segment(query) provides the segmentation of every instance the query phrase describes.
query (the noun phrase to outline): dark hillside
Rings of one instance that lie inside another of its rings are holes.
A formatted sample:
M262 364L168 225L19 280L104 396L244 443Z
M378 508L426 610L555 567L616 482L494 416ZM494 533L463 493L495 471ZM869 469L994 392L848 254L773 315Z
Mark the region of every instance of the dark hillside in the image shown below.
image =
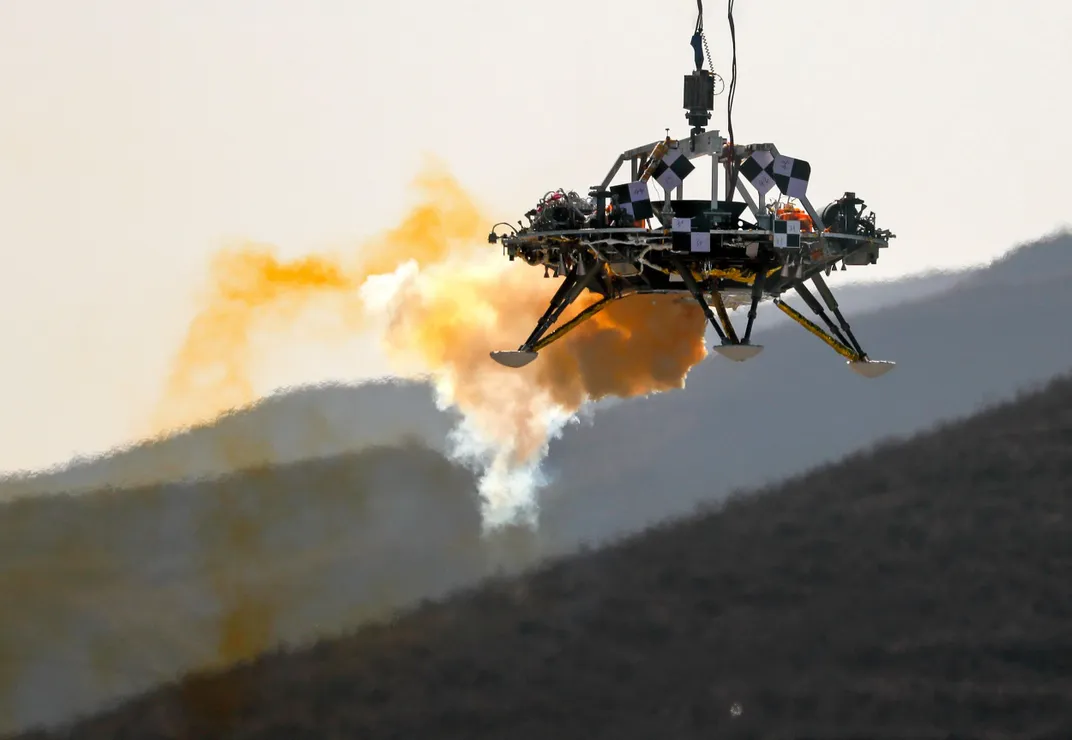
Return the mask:
M75 727L69 738L487 738L521 740L553 738L870 737L946 737L951 731L975 737L1072 737L1072 378L1063 378L1039 392L901 443L891 443L809 472L771 490L734 499L722 510L649 531L607 549L556 561L521 579L503 580L350 637L291 654L275 653L226 673L189 678Z

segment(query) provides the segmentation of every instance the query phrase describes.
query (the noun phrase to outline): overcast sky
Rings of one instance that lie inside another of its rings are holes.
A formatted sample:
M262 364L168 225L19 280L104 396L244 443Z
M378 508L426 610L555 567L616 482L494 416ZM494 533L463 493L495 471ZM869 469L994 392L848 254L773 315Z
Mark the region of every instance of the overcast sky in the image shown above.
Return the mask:
M375 3L364 0L0 0L0 341L0 470L49 465L127 440L137 411L152 404L186 324L210 254L232 236L272 242L287 256L352 242L390 225L412 204L405 188L427 152L443 159L497 220L515 220L546 190L561 187L583 191L600 180L620 150L687 131L681 103L681 76L691 70L694 1L589 0L566 4L472 0ZM1072 3L1053 1L815 0L805 6L786 0L740 0L735 6L739 76L733 123L739 141L774 141L784 153L810 160L814 171L809 192L818 207L849 189L861 195L898 237L877 268L853 271L854 277L881 277L981 262L1071 221L1065 191L1072 160L1066 140L1072 117L1064 79L1072 65ZM383 371L371 356L296 346L279 356L281 382L354 377ZM725 2L707 1L706 28L716 68L728 81L730 52ZM725 94L711 126L725 129Z

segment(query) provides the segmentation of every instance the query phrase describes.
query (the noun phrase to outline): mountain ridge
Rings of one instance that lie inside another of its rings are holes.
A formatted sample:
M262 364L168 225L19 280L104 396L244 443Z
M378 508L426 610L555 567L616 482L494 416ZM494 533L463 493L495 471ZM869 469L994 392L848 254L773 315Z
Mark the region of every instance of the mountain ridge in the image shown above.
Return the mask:
M679 738L738 737L777 734L940 736L957 733L994 738L1066 736L1072 725L1072 643L1066 625L1072 614L1072 491L1060 483L1072 476L1072 374L1065 373L1043 388L898 441L884 442L726 503L719 510L659 524L599 550L552 559L518 577L496 578L303 651L276 650L225 672L199 673L80 722L61 734L70 740L124 736L269 738L317 736L324 732L364 737L565 738L646 738L669 732ZM20 740L59 738L58 732L24 734Z

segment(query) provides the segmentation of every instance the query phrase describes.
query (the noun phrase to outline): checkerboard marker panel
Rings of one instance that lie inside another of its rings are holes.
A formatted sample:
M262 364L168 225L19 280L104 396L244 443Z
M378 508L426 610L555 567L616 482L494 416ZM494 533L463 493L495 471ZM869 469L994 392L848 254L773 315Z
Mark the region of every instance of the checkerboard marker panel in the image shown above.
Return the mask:
M742 163L739 170L756 189L761 198L776 185L773 169L774 158L772 154L765 150L758 150Z
M633 220L644 220L652 218L654 214L646 181L636 181L626 184L610 186L609 192L616 197L620 207L632 216Z
M654 178L666 191L671 191L679 187L682 183L683 179L695 169L695 165L677 149L670 149L660 160L653 173Z
M799 220L790 220L776 219L774 222L774 244L775 248L794 249L799 248L801 243L800 236L800 227L801 225Z
M711 252L711 235L708 229L696 223L694 219L688 218L673 218L671 226L672 230L672 247L678 251L701 252Z
M810 163L804 160L781 156L774 159L771 169L774 183L783 194L792 198L801 198L805 197L811 172Z

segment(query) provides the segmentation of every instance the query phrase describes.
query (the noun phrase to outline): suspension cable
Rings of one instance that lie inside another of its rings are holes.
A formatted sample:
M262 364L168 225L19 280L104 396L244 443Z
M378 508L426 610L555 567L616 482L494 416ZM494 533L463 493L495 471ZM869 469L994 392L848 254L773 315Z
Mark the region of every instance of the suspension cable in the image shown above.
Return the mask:
M735 152L735 140L732 121L732 111L736 88L737 76L737 67L735 29L733 14L734 0L728 0L728 23L730 31L732 50L731 77L727 99L727 125L730 143L730 159L727 163L730 168L730 180L727 198L732 200L736 187L738 176L738 170Z
M697 0L698 15L696 24L691 42L695 52L695 59L697 71L702 69L704 55L706 57L710 71L714 74L714 67L706 37L703 27L703 7L702 0Z

